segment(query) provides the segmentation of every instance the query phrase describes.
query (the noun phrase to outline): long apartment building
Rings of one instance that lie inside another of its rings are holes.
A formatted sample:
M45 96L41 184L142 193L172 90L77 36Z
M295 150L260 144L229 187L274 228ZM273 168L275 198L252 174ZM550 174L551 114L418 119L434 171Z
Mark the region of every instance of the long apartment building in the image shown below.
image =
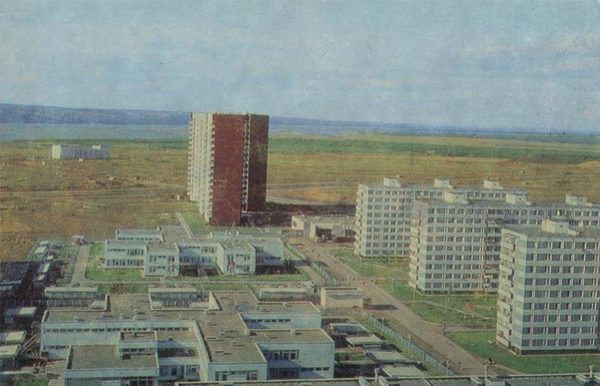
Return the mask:
M41 328L41 351L51 359L65 359L65 386L138 385L152 386L180 381L210 381L214 382L255 381L274 379L333 379L335 343L321 327L321 312L310 302L261 303L249 292L211 292L205 296L190 288L154 288L144 295L111 295L102 301L104 307L91 307L92 303L68 302L48 308L43 316Z
M464 192L446 191L441 199L415 200L412 221L409 273L409 285L417 290L430 293L469 292L481 291L497 292L500 256L501 229L505 225L521 225L540 226L545 218L565 217L572 226L583 226L598 227L600 218L600 206L588 203L584 197L567 195L565 203L549 204L531 204L524 193L508 193L504 201L476 200L468 199Z
M408 256L410 251L410 231L414 199L441 199L445 191L452 191L461 192L469 199L480 199L494 201L505 201L507 193L526 194L523 190L503 187L496 181L484 179L482 187L453 187L447 179L435 179L433 185L404 184L397 178L385 177L382 185L367 185L359 184L357 192L357 200L355 218L355 254L362 257L391 256Z
M188 195L190 200L198 203L199 211L210 225L225 225L240 224L242 217L242 212L262 211L266 198L269 117L266 115L214 113L192 113L190 123L188 165Z
M502 233L496 341L517 353L534 353L553 351L599 351L599 322L598 317L600 286L600 229L596 227L569 227L569 222L544 220L541 226L507 226Z

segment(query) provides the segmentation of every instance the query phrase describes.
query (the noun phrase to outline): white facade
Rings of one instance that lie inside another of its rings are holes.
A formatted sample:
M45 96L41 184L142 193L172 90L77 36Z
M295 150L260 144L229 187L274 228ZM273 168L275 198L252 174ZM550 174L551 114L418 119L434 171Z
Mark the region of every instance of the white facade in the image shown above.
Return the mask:
M505 201L470 200L461 192L444 192L443 199L419 200L415 201L412 221L409 282L410 286L421 291L442 293L455 292L473 292L477 291L496 292L498 287L501 230L504 225L541 225L543 220L548 218L565 217L572 226L578 225L598 227L600 206L575 206L566 204L533 204L527 201L524 195L508 193Z
M183 240L173 245L155 241L164 239L160 231L144 230L117 230L115 235L119 240L106 240L104 244L104 269L141 269L145 276L161 276L166 277L179 276L181 267L218 268L223 274L255 274L258 267L283 266L284 250L283 242L278 237L225 234L221 235L211 235L207 238L194 240Z
M51 159L110 159L111 155L111 145L107 144L89 145L59 144L52 145L51 155Z
M485 180L483 187L474 187L454 188L446 179L435 179L433 185L418 185L402 184L399 179L387 177L382 185L358 185L355 219L355 254L362 257L389 256L408 256L410 252L410 232L413 203L415 199L441 199L445 191L456 191L464 193L468 199L505 201L507 193L527 194L523 191L518 189L504 188L494 181Z
M198 203L199 209L207 222L212 216L212 187L214 159L213 157L214 147L214 142L213 138L214 126L211 113L193 113L191 117L189 135L188 168L188 195L190 200Z
M498 310L496 340L517 353L526 353L556 351L597 351L599 347L598 295L600 291L600 230L596 228L578 228L570 229L567 222L545 220L542 226L508 227L502 230L500 273L500 284L498 292Z

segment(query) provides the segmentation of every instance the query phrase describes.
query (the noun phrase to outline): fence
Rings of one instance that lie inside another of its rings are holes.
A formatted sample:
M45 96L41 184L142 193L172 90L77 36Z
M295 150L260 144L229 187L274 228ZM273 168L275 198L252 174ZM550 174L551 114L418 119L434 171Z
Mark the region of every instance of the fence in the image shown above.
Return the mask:
M377 329L381 334L390 338L398 342L404 349L409 351L416 355L420 359L441 372L446 375L454 375L456 374L444 364L411 341L407 339L386 325L381 321L372 316L368 316L368 322Z
M331 274L331 273L324 269L322 265L316 262L311 262L311 267L326 279L326 284L329 286L334 286L338 284L337 280Z

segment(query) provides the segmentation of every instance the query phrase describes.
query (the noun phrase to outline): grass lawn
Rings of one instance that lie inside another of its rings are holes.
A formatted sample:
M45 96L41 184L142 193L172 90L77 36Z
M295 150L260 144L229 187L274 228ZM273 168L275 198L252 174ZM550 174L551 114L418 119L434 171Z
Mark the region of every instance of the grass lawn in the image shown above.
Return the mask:
M485 359L491 358L494 364L500 364L515 370L519 372L532 374L539 373L583 373L589 371L589 365L594 365L597 369L600 365L600 354L582 354L570 355L566 354L548 355L525 355L517 356L505 349L495 342L495 332L493 331L487 331L483 332L455 332L449 334L450 338L467 350Z
M363 259L362 262L351 254L349 250L345 249L341 249L337 251L333 251L333 254L337 256L350 267L364 276L375 276L379 278L405 278L408 274L408 264L406 259L401 260L395 259Z
M140 269L104 269L104 243L97 243L91 246L86 272L86 278L97 281L120 281L139 280L143 280Z
M405 281L394 280L392 292L392 283L391 280L379 283L386 291L403 302L420 316L426 320L439 323L443 323L449 326L459 326L473 328L493 328L495 325L496 311L496 304L497 298L495 294L438 295L434 295L420 294L409 287Z
M202 217L196 207L196 211L191 211L183 212L182 214L185 220L189 226L193 234L196 235L208 234L211 230L210 226L207 225Z
M396 260L383 258L363 259L363 262L344 251L344 255L336 254L350 267L366 276L376 277L379 285L385 290L404 303L424 319L433 322L444 323L448 326L458 326L474 328L493 328L495 325L497 296L493 294L441 295L434 295L420 294L408 286L408 263L406 259Z

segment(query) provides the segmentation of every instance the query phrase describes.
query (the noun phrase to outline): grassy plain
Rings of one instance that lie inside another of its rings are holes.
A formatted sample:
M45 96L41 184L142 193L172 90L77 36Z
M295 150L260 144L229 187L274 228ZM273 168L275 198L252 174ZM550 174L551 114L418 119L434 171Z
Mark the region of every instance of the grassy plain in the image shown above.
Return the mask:
M505 186L514 186L529 189L531 201L561 201L567 192L587 195L591 201L600 201L600 142L590 138L587 144L508 139L374 135L360 135L333 137L298 136L277 134L270 139L268 182L269 196L276 197L325 202L354 202L357 183L380 182L384 175L397 175L409 183L430 183L435 176L449 177L455 185L479 185L484 177L498 178ZM173 212L181 211L188 220L194 220L195 205L177 200L177 196L184 197L186 191L187 147L185 139L165 141L110 141L113 145L113 159L106 161L71 161L49 160L51 141L0 143L0 260L25 258L34 239L53 237L69 237L74 234L82 234L91 239L109 238L117 227L153 227L162 223L177 223ZM198 232L206 229L202 223L196 221L191 225Z

